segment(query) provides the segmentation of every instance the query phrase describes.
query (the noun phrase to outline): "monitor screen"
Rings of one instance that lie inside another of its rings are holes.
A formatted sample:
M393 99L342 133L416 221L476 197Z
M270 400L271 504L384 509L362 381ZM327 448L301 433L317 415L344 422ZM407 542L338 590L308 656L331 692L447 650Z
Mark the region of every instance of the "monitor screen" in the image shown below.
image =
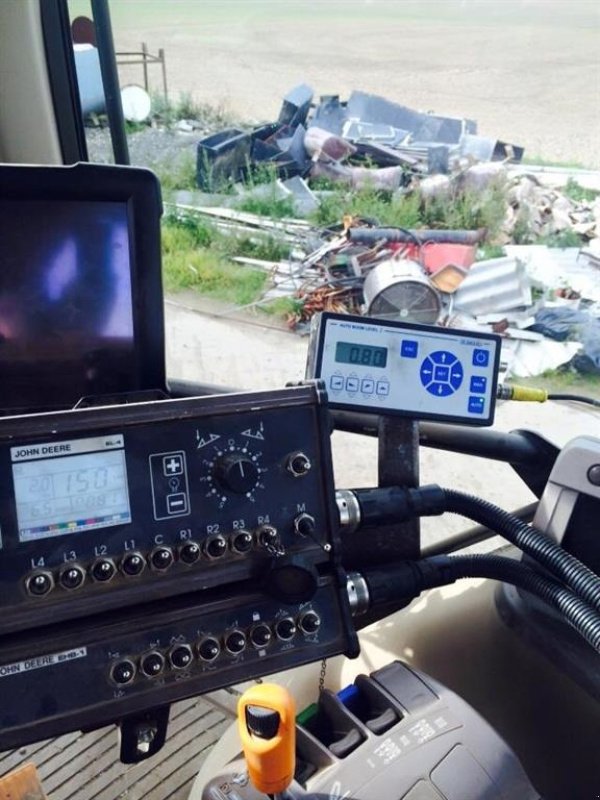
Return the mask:
M151 361L158 338L149 333L148 307L161 308L160 263L158 259L158 277L149 278L149 262L139 265L140 235L135 223L135 192L126 191L134 169L123 172L124 189L120 187L113 167L110 177L119 190L99 193L92 183L86 197L80 186L76 197L67 190L53 192L52 197L36 196L35 188L5 197L0 187L0 408L4 414L24 410L46 410L72 406L83 396L100 396L160 387L160 376L150 377L151 370L144 374L144 359ZM73 168L45 168L44 174L65 175L69 182L78 171L98 169L90 165ZM149 218L143 235L153 234L159 243L157 213L154 232ZM150 285L155 284L157 297L150 297ZM154 317L161 338L160 318Z

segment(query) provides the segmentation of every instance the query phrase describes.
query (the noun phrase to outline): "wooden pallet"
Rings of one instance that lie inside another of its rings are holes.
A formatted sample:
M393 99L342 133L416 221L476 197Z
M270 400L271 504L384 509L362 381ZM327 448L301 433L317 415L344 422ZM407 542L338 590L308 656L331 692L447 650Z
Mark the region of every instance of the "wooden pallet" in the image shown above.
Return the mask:
M28 762L34 763L44 791L50 800L187 800L193 779L213 746L232 721L200 697L174 704L172 708L167 742L161 751L153 758L138 765L125 765L120 762L116 728L111 726L91 733L76 732L0 754L0 776Z

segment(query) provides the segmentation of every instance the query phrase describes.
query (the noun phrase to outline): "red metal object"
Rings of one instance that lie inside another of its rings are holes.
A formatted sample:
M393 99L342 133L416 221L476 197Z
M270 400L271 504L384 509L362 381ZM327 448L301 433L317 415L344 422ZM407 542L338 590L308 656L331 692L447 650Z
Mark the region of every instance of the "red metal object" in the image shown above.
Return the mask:
M407 244L395 243L389 245L390 249L403 252L403 257L422 263L426 271L430 274L434 274L447 265L454 265L468 269L475 261L476 245L471 245L444 243L425 242L421 248L412 243Z

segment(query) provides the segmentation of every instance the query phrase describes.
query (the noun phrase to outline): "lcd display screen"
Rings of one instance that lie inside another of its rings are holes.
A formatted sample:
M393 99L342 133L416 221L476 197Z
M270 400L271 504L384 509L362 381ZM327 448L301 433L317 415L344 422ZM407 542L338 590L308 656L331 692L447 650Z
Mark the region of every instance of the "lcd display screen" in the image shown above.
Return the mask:
M344 342L337 342L335 354L335 361L339 363L351 364L370 367L385 368L387 363L387 358L388 352L387 348Z
M126 202L0 199L0 349L1 407L55 407L75 403L81 396L124 391L131 388L131 377L135 372L135 357L128 210Z
M13 464L13 473L19 540L25 542L132 522L131 518L124 449L119 448L37 460L25 460Z

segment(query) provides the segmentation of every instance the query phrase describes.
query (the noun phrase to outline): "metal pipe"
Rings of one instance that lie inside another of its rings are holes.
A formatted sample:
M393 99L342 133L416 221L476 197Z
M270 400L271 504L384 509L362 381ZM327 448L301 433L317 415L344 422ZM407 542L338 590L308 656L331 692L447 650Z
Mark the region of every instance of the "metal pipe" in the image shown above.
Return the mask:
M397 228L349 228L348 233L349 241L373 244L382 241L408 243L418 241L422 243L426 242L474 245L482 241L487 233L483 227L475 231L465 230L454 230L450 231L444 230L405 230Z
M519 432L508 433L456 425L446 425L438 423L419 422L419 442L421 446L456 452L511 463L535 463L540 457L540 451L533 441ZM342 411L331 411L335 429L370 436L377 436L378 428L378 417L374 415Z
M547 452L542 453L533 438L528 438L524 433L516 431L510 433L464 426L427 422L419 422L419 445L515 464L537 464L542 457L547 460ZM336 430L374 437L379 435L379 416L372 414L334 410L331 415ZM183 380L169 379L168 385L170 397L189 397L212 394L219 394L243 391L238 388L195 383Z
M109 8L107 0L91 0L91 7L95 25L99 59L104 90L106 106L115 163L129 165L130 161L123 110L122 106Z

